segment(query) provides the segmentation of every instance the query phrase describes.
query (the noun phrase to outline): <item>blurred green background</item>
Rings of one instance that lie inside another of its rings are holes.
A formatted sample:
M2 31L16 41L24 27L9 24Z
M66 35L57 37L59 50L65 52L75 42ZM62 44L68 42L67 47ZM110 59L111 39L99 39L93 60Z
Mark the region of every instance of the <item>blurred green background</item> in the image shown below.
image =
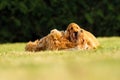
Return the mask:
M59 30L65 30L69 23L74 22L78 24L83 28L91 32L96 36L120 36L120 0L75 0L0 0L0 42L26 42L26 41L38 39L48 34L51 29L56 28Z

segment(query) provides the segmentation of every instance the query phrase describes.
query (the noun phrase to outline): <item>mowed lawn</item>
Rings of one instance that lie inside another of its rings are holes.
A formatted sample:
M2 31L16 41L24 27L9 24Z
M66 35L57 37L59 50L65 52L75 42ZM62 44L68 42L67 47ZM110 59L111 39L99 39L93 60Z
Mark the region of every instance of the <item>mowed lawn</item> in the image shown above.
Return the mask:
M78 50L70 51L50 51L32 52L25 52L24 49L26 43L12 43L0 44L0 80L120 80L120 37L104 37L102 38L98 38L99 42L100 40L101 47L95 50L82 51Z

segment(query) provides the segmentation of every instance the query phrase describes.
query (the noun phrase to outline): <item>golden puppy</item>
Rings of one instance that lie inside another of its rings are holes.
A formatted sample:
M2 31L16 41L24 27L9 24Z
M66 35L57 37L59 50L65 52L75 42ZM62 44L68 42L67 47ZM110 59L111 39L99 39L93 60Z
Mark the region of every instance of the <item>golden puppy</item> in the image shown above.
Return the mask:
M79 44L77 45L80 46L81 49L93 49L98 47L99 46L99 42L98 41L93 34L81 28L75 23L70 23L67 28L67 29L65 33L66 38L72 42L75 43Z

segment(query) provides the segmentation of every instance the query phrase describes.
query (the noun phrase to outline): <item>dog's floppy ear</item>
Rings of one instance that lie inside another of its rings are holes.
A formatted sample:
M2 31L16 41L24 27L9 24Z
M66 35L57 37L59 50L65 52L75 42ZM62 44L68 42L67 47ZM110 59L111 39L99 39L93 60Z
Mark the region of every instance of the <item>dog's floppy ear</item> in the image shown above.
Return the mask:
M70 32L71 31L67 30L65 32L65 38L69 38L70 34Z

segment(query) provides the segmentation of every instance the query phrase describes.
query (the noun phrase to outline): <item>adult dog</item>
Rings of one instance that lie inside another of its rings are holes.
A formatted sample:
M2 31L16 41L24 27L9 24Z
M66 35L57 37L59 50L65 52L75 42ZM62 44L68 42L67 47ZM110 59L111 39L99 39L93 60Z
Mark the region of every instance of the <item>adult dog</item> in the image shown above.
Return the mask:
M91 33L79 27L80 26L75 23L70 23L67 28L65 32L65 35L68 40L72 42L77 44L77 46L81 49L94 49L98 47L99 45L99 43L95 36Z

